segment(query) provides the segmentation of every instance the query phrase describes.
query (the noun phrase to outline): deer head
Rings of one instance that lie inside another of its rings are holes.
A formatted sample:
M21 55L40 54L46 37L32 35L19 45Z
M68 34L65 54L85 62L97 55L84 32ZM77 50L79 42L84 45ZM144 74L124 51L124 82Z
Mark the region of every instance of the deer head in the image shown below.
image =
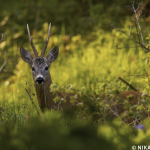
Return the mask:
M50 73L49 72L49 68L52 62L57 59L59 51L59 50L58 46L54 47L53 49L49 51L48 55L45 57L44 58L46 48L47 48L48 43L50 34L50 31L51 23L50 23L48 31L48 34L45 45L41 53L41 56L38 56L38 53L33 44L32 37L30 35L30 31L27 23L27 27L29 38L30 43L34 52L35 57L32 57L32 56L29 51L28 51L22 47L20 49L20 53L22 58L25 62L29 64L29 65L32 70L32 75L34 80L36 84L41 85L46 82L49 78Z

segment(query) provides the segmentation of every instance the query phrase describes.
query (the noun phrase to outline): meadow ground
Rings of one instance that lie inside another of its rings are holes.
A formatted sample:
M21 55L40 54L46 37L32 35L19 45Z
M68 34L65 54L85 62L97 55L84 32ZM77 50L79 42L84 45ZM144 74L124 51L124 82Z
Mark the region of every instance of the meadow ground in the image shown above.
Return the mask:
M67 34L65 25L62 24L60 33L55 34L57 30L56 26L52 25L50 38L46 53L55 46L59 45L59 55L56 61L53 62L50 68L50 71L53 83L50 90L58 90L65 93L73 93L76 95L72 99L73 103L77 97L80 99L76 109L60 110L61 111L48 110L43 114L39 107L35 93L31 70L27 64L20 58L20 45L14 40L24 34L28 37L27 32L23 33L23 30L19 30L13 37L5 36L5 40L0 43L1 52L0 53L1 58L4 58L4 50L6 51L7 59L7 63L1 72L0 93L0 149L23 150L59 149L78 150L104 149L124 150L137 148L139 146L149 146L150 137L149 118L142 118L141 112L145 111L149 116L150 110L150 104L149 99L145 95L150 95L150 83L149 76L150 72L149 63L149 53L146 52L133 41L123 34L110 26L107 17L106 21L110 30L101 29L102 22L98 22L94 30L85 35L81 34L71 35ZM141 104L131 105L128 100L121 100L117 97L119 93L123 91L132 90L129 86L117 78L122 77L142 93ZM32 32L34 44L39 53L43 48L44 42L47 36L48 22L45 22L37 33L36 29ZM115 119L111 119L111 108L107 100L99 96L105 94L109 99L116 98L117 102L121 102L127 110L124 114L117 114ZM131 20L128 16L124 20L124 25L120 28L127 33L130 33L133 38L137 39L137 32L134 25L130 31ZM144 129L138 131L134 126L137 118L140 118L140 124L144 124ZM33 54L30 44L22 38L25 42L22 46ZM149 43L149 36L145 31L148 27L143 32L144 41ZM124 121L125 116L134 121L129 123ZM6 16L1 25L5 24L9 20ZM32 98L31 100L26 90L28 91ZM141 20L141 26L145 22ZM9 36L10 31L6 28ZM97 8L92 7L93 11ZM65 101L57 98L56 100ZM14 42L13 46L9 46ZM99 5L98 8L103 6Z

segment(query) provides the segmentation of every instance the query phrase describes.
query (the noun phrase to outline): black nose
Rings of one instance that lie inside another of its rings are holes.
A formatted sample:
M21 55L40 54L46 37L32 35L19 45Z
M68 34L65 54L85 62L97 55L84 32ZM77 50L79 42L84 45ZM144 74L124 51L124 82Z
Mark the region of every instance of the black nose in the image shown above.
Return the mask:
M45 80L41 77L38 77L36 80L36 81L38 84L42 84L44 81Z

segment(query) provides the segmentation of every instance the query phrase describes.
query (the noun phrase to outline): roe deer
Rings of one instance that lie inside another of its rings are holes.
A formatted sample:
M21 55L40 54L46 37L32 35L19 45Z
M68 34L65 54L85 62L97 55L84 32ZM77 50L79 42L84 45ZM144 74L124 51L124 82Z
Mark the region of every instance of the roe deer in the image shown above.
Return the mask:
M55 94L54 95L52 91L51 93L49 88L52 83L51 76L49 71L49 67L50 67L52 62L56 60L58 56L59 50L58 46L56 46L51 50L49 52L47 56L45 57L44 57L47 46L49 40L51 23L50 23L48 31L48 34L45 45L41 53L41 56L38 56L38 53L34 46L32 39L32 38L30 35L30 31L27 23L27 27L29 38L29 40L35 55L35 58L32 57L29 51L25 50L22 46L20 49L20 53L22 58L25 62L29 64L29 65L32 70L32 74L37 97L39 105L42 111L42 113L47 106L47 108L58 109L68 107L68 106L70 102L70 96L74 94L69 94L65 95L57 91L57 94ZM65 97L66 101L65 106L64 105L62 106L58 104L54 103L53 99L57 96L55 95L57 95L60 97Z
M41 53L41 56L38 56L38 53L33 44L32 37L31 37L28 25L27 23L27 29L29 37L29 40L35 55L34 59L29 52L22 47L20 49L20 53L22 58L25 62L29 64L29 65L32 70L32 74L37 97L39 105L42 111L43 112L46 107L50 109L50 108L54 109L67 108L70 104L70 96L75 95L70 93L66 95L61 93L57 91L57 94L53 94L50 90L50 88L49 88L52 83L51 74L50 76L49 67L51 66L52 62L56 60L58 56L59 50L58 46L56 46L51 50L49 52L47 56L45 58L44 56L47 45L49 40L51 23L50 23L48 31L48 34L45 45ZM133 104L137 104L138 102L138 98L140 98L142 94L136 91L124 91L119 94L119 97L125 99L130 95L132 95L134 96L130 99L128 100ZM56 95L57 95L66 99L66 101L65 105L55 104L53 100L54 99ZM117 114L121 114L124 110L123 108L123 104L119 105L116 105L116 107L112 107L112 110L116 112ZM99 96L104 98L106 96L102 95L104 96Z

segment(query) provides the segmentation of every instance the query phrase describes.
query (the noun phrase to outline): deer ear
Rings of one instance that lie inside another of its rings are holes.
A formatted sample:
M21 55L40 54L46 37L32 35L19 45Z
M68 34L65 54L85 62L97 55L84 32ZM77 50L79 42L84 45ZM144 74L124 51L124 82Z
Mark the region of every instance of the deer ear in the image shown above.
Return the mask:
M48 62L49 67L51 63L56 60L58 56L59 50L58 46L56 46L51 50L50 50L46 58L47 58Z
M32 65L32 61L33 57L31 56L30 52L25 49L22 47L20 49L20 53L23 60L30 65L31 68Z

